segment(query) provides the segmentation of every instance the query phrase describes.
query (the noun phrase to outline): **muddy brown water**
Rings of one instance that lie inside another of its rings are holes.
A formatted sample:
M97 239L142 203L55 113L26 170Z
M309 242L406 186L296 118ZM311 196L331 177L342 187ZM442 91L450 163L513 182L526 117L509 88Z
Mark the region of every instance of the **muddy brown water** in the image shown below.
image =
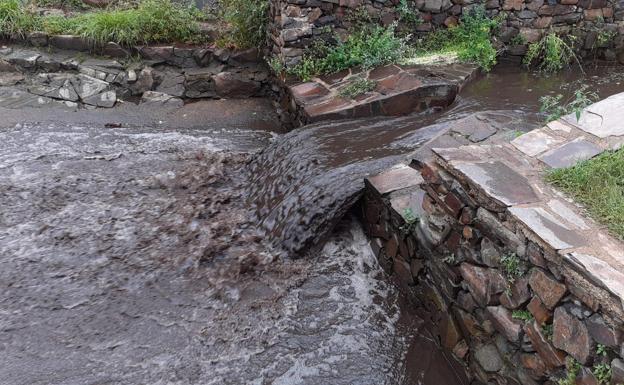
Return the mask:
M380 270L358 222L348 212L361 191L363 176L400 161L444 131L447 123L478 111L497 110L514 117L514 128L528 130L539 124L538 99L543 94L573 91L581 80L605 96L620 91L621 69L589 68L586 76L536 77L503 65L466 88L453 106L444 113L321 124L280 136L237 130L233 136L215 120L203 131L189 114L189 130L164 125L126 128L104 128L97 122L91 126L49 121L44 124L16 124L0 129L0 201L0 384L173 384L454 385L466 382L449 354L444 352L405 298ZM260 226L269 230L269 236L255 232ZM255 203L253 216L245 202ZM306 258L289 258L296 251ZM271 243L281 246L286 252L271 247Z

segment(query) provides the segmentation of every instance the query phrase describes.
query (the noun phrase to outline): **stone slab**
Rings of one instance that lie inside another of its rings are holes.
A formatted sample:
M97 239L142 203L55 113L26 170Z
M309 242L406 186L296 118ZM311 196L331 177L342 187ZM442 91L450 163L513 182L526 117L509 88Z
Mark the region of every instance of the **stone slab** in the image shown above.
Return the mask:
M586 243L581 234L575 231L571 225L563 222L541 207L513 207L508 210L516 219L523 223L534 233L541 239L556 250L568 249L585 245Z
M473 184L477 185L491 197L497 200L507 206L537 202L539 199L527 179L500 161L492 161L494 162L471 163L461 163L453 166L459 171Z
M624 273L611 266L606 262L590 254L575 252L563 254L564 258L575 266L579 270L584 273L594 283L604 288L619 298L622 302L624 307Z
M372 185L379 194L384 195L405 188L417 186L424 182L424 180L418 171L406 165L400 165L396 167L375 176L367 178L368 183Z
M553 199L548 202L549 209L558 216L565 220L569 223L573 225L578 229L583 230L588 230L590 227L586 223L582 217L576 213L564 203L561 200Z
M624 135L624 93L619 93L592 105L583 110L578 121L575 121L575 117L568 117L563 119L584 131L601 138L605 138L611 136L620 136Z
M520 136L512 141L511 144L519 150L530 157L534 157L550 149L555 145L563 142L564 138L557 138L549 135L541 129L537 129Z
M603 151L600 147L595 144L583 139L577 139L545 153L538 158L551 168L564 168L573 166L580 161L590 159Z

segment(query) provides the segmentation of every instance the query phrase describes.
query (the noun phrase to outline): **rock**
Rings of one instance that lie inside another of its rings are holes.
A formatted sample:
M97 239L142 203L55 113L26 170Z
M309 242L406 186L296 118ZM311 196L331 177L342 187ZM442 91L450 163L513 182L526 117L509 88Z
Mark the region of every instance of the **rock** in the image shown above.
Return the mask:
M169 71L165 72L156 73L156 77L159 81L156 91L177 97L183 97L185 90L184 82L185 84L185 77L183 74Z
M543 335L539 327L536 322L531 322L526 324L525 323L524 331L530 340L533 347L538 354L542 359L546 367L550 369L565 366L565 353L554 348L550 343Z
M0 72L18 72L17 67L10 63L2 59L0 59Z
M80 51L90 51L92 47L88 40L80 36L72 35L54 35L49 37L49 43L50 45L60 49Z
M613 348L619 347L622 342L622 336L620 331L614 329L607 325L603 317L598 314L594 314L585 322L590 335L597 343Z
M34 69L37 64L37 60L42 56L38 52L26 50L16 49L3 58L7 62L15 66L26 69Z
M139 51L140 54L144 59L158 61L167 61L173 56L174 50L174 46L143 46Z
M528 372L533 379L538 380L545 376L546 372L546 366L541 358L536 354L529 354L525 353L520 355L520 361L522 365Z
M538 268L534 268L531 272L529 280L529 283L532 289L539 297L544 305L549 309L553 309L562 298L566 292L566 288L565 286L549 276L542 270Z
M569 313L565 307L561 306L555 309L553 325L553 345L557 348L565 351L582 364L584 365L589 363L594 348L593 347L594 343L584 323Z
M498 271L494 269L488 269L480 267L467 263L462 263L460 266L460 273L465 281L472 296L481 307L494 304L498 301L498 294L502 293L506 287L506 281Z
M613 360L612 359L611 366L612 372L611 383L614 384L620 384L624 383L624 361L621 359L617 358Z
M246 50L238 51L233 52L230 57L229 60L235 63L257 63L261 61L261 57L260 53L258 49L254 47Z
M48 34L47 34L43 32L32 32L27 35L27 39L30 44L36 47L44 47L48 45Z
M531 294L528 285L528 277L524 276L515 280L511 287L509 291L505 291L501 296L500 301L502 305L510 309L516 309L520 307L526 303L531 298Z
M87 97L82 100L85 104L95 106L97 107L110 108L114 106L116 102L116 95L115 91L107 91L100 94L94 95Z
M113 42L109 42L104 45L104 46L102 50L103 55L115 58L126 58L130 56L130 52L117 43Z
M16 72L4 72L0 71L0 85L1 87L12 86L24 80L24 76L20 73Z
M524 0L504 0L503 4L502 9L507 11L511 10L515 10L520 11L523 9L524 5Z
M93 96L99 95L104 92L109 88L109 84L104 81L89 76L87 75L81 74L71 79L72 84L74 89L82 101Z
M531 299L531 300L527 306L527 308L532 314L536 321L540 326L546 324L550 320L552 316L551 312L547 309L539 298L536 296Z
M135 81L128 87L132 94L133 95L141 95L145 92L153 89L154 85L154 81L153 70L151 67L144 67L140 72L137 77L136 83Z
M260 91L260 83L246 79L232 72L221 72L213 77L216 92L220 97L231 98L245 98L253 96Z
M150 91L146 91L142 96L141 100L141 104L155 105L159 105L171 107L181 107L185 104L182 99L166 94L158 92Z
M425 0L424 5L422 9L422 11L429 12L433 12L438 13L452 7L452 4L450 0Z
M519 343L522 336L522 325L521 321L513 319L512 314L509 310L502 306L489 306L485 309L495 329L509 341L513 343Z
M486 344L477 347L475 351L475 357L480 366L487 372L497 372L502 369L504 363L498 351L494 345L490 344Z
M450 351L458 344L462 337L459 329L451 313L447 312L442 314L442 319L439 325L440 336L442 345L446 349Z

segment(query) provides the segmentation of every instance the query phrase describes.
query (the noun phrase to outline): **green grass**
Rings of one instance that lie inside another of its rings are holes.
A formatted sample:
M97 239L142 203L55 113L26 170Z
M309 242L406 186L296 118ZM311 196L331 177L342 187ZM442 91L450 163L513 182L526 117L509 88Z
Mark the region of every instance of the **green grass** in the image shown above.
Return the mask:
M469 12L465 13L461 18L458 26L439 30L429 34L418 42L415 49L416 55L438 53L456 53L461 61L476 63L487 72L495 65L498 52L492 44L491 38L497 31L501 21L501 18L489 18L486 14L485 8L483 6L474 8Z
M49 16L44 17L31 14L18 0L0 0L0 36L24 36L31 31L41 31L51 34L68 34L84 36L98 46L111 41L126 45L130 45L160 42L201 42L198 22L200 17L196 11L175 4L170 0L141 0L135 8L124 8L101 10L81 14L71 17Z
M547 180L570 195L577 201L585 205L590 215L603 224L615 235L624 240L624 148L616 151L608 151L590 160L584 161L570 168L552 170L547 176Z
M268 16L269 4L268 0L222 0L219 2L220 12L219 17L226 25L228 32L223 34L218 43L222 46L233 46L239 48L261 47L265 45L268 21Z
M354 32L342 43L335 46L329 46L323 43L319 42L311 48L300 64L290 69L289 72L303 80L308 80L314 76L334 73L349 68L359 66L370 68L398 61L404 54L406 50L406 39L399 37L395 34L395 27L391 26L386 28L378 26L371 26Z

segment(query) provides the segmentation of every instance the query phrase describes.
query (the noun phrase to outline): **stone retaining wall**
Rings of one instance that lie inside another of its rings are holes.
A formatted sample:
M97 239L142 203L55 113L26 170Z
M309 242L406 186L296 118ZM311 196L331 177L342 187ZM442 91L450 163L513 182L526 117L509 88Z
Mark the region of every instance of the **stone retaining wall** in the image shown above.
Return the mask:
M387 272L395 276L436 326L441 345L465 364L467 375L477 383L519 384L553 384L569 375L572 379L562 384L624 384L623 308L624 290L624 244L608 235L602 227L583 215L582 209L542 181L543 171L550 167L564 167L623 144L624 130L620 124L624 109L624 94L620 94L589 107L578 122L572 115L511 141L434 150L434 160L412 162L411 167L402 165L367 180L363 204L363 218L373 249Z
M500 32L500 42L505 45L506 53L513 56L523 56L526 52L528 43L537 41L551 30L577 36L576 45L581 49L581 56L615 60L623 44L624 12L620 1L606 0L488 0L484 3L490 17L501 13L506 17ZM271 8L270 42L274 53L288 66L296 64L314 39L340 39L347 35L352 23L349 15L362 10L377 19L384 25L388 25L400 19L398 8L399 0L272 0ZM461 14L481 3L475 0L407 0L407 4L418 10L420 22L416 25L401 23L400 27L416 35L457 24Z

